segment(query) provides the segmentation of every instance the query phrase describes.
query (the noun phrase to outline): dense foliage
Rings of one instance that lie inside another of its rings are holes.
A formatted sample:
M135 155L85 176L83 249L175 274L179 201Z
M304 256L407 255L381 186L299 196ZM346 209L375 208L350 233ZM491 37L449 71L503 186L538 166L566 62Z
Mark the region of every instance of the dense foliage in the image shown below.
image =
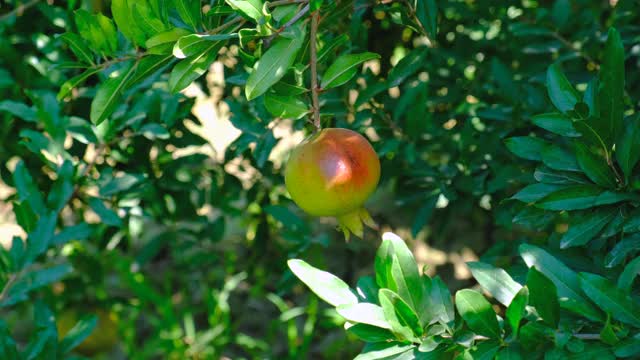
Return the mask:
M512 358L577 359L640 358L640 168L639 84L640 18L635 1L557 0L553 1L317 0L127 0L7 1L0 2L0 184L2 189L0 267L0 359L105 358L242 358L473 359ZM349 128L368 138L381 160L381 183L366 206L379 227L346 243L334 220L309 217L294 205L284 186L283 165L290 148L323 126ZM461 259L480 256L462 266L475 280L459 276ZM424 252L443 251L446 260L434 262Z

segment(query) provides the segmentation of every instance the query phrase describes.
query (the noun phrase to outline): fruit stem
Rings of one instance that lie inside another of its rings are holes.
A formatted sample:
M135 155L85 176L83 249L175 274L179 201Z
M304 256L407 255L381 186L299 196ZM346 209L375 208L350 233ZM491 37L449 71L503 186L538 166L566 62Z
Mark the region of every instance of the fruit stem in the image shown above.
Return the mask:
M321 128L319 96L320 89L318 85L317 60L317 55L316 40L319 23L319 10L316 10L311 13L310 46L310 58L311 80L312 109L313 111L313 124L315 128L315 132L318 132Z
M344 234L346 241L349 241L350 235L352 233L359 238L363 238L364 230L363 223L369 227L374 229L378 229L377 225L368 212L365 208L361 208L349 213L337 217L339 224L340 230L342 230Z

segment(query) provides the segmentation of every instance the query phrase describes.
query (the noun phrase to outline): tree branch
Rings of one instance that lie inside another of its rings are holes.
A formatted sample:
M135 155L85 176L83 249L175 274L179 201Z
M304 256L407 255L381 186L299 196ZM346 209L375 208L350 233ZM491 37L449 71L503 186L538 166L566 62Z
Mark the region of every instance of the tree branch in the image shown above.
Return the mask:
M1 16L0 17L0 22L3 22L15 15L21 16L23 12L32 7L38 4L41 0L33 0L25 4L22 4L18 6L11 11Z
M264 47L266 48L270 47L271 42L281 33L286 29L291 26L309 12L310 6L308 3L306 6L291 19L281 27L278 29L270 36L264 40Z
M573 337L584 340L600 340L601 338L599 334L573 334Z
M247 21L242 18L243 17L236 17L230 21L217 27L206 32L206 33L210 35L212 34L216 34L220 32L237 23L243 23Z
M313 123L317 132L321 129L320 109L319 102L319 95L320 89L318 85L317 60L317 55L316 40L319 23L319 10L317 10L312 13L311 18L310 45L310 58L311 80L311 89L313 113Z

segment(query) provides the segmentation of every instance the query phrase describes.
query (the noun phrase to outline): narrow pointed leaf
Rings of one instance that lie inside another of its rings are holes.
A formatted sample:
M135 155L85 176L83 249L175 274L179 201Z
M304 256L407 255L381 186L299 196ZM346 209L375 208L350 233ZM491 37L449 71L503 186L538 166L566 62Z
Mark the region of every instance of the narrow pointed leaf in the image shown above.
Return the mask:
M368 53L354 54L349 54L343 55L336 59L334 63L330 66L324 74L322 79L321 86L324 90L342 85L347 82L356 75L359 66L363 63L370 60L380 58L378 54L366 52Z
M357 298L353 293L347 284L337 277L327 272L315 268L302 260L293 259L288 261L288 265L292 272L303 282L317 295L326 302L336 307L342 305L355 304L358 302Z
M601 308L605 311L611 314L613 318L619 321L636 327L640 327L640 312L637 311L640 305L631 298L630 294L623 291L607 279L599 275L582 272L579 277L581 287L586 294Z

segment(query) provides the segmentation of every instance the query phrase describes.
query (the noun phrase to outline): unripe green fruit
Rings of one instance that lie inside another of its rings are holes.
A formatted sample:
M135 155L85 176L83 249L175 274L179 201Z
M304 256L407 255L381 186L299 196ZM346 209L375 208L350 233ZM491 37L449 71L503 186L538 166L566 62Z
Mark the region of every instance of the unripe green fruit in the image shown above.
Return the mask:
M326 128L306 139L292 151L285 170L285 184L294 202L310 215L319 216L333 216L338 218L346 237L350 231L362 238L362 222L375 225L362 205L375 190L380 177L380 165L378 157L373 148L365 138L352 130L336 128Z

